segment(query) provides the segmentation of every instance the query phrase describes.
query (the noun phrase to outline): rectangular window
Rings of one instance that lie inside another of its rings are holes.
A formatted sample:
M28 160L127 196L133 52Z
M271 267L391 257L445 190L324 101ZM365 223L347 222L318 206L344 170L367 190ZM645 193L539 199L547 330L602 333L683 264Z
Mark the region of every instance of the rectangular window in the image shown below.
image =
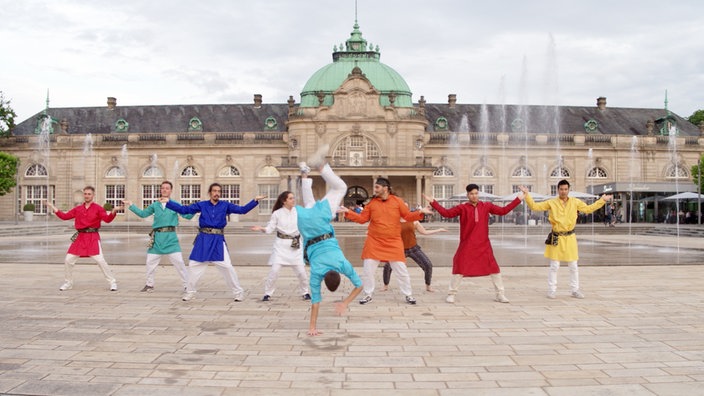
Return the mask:
M228 202L238 205L240 204L240 184L222 184L222 190L221 199Z
M263 184L258 186L259 191L259 195L266 195L269 197L259 201L259 214L270 214L274 205L279 194L279 184Z
M550 194L553 196L557 196L558 194L558 187L555 185L551 185L550 188Z
M491 194L493 194L493 185L479 185L479 191Z
M19 192L18 212L22 213L24 204L31 203L35 205L35 209L34 213L40 215L47 215L47 210L46 201L48 198L48 191L51 191L51 202L55 205L55 185L26 185L20 188Z
M105 185L105 195L106 203L109 203L115 207L123 205L122 201L125 199L125 184L118 184L114 185ZM120 210L116 212L124 214L124 210Z
M201 201L201 186L198 184L186 184L181 186L181 204L185 206L186 205L190 205L197 202Z
M433 186L433 197L437 200L445 199L449 199L453 196L454 192L454 185L450 184L437 184Z
M155 202L160 198L160 185L156 184L150 185L142 185L142 209L146 208Z
M512 185L512 193L516 193L521 191L520 188L523 185ZM532 191L532 185L525 185L529 192Z

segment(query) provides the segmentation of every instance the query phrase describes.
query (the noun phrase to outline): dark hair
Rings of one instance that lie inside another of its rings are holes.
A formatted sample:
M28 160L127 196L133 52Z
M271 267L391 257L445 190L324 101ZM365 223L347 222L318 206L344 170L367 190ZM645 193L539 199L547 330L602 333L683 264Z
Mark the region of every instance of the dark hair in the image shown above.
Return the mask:
M274 205L272 211L273 212L283 207L284 206L284 202L288 199L288 194L294 194L290 191L285 191L278 195L277 200Z
M466 186L466 192L471 192L473 190L479 190L479 186L477 184L471 183Z
M396 195L393 190L390 182L389 179L382 177L378 177L376 180L375 184L379 185L383 187L387 187L389 195Z
M560 180L557 185L557 186L559 190L559 187L563 185L567 185L569 189L570 185L570 184L567 180L563 179L564 180Z
M173 184L169 181L164 181L160 184L162 185L167 184L171 187L172 190L173 188Z
M213 187L219 187L222 191L222 185L218 183L213 183L209 186L208 191L208 193L212 192Z
M337 290L340 284L341 280L340 274L336 271L330 270L325 274L324 279L325 284L329 291L333 292Z
M391 184L388 178L378 177L376 180L375 184L379 184L378 185L387 187L391 188Z
M87 190L91 190L94 194L95 193L95 189L94 187L89 185L89 186L84 187L83 190L83 191Z

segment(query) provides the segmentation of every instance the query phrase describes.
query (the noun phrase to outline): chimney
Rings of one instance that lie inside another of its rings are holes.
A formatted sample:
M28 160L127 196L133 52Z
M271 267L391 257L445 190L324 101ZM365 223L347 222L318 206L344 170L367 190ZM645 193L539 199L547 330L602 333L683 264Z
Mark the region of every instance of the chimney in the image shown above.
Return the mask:
M598 97L597 100L597 106L599 110L605 110L606 106L606 97Z
M424 98L424 96L420 96L420 98L418 102L419 106L419 111L421 115L425 115L425 107L426 101Z
M262 95L260 94L254 94L254 107L257 108L261 108L262 104Z
M107 97L107 105L108 109L112 110L115 109L117 100L115 97Z
M448 100L449 108L455 108L456 102L456 94L449 94L448 96Z
M288 106L288 115L290 116L294 114L294 107L295 101L293 97L294 96L289 96L289 99L287 100Z

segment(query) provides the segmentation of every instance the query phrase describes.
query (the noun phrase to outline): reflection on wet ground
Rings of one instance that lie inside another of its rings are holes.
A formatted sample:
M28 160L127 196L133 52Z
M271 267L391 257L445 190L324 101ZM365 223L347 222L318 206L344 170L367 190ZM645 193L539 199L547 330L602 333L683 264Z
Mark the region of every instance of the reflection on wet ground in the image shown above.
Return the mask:
M680 264L702 264L703 251L693 248L691 242L688 248L678 247L674 237L661 237L672 239L663 246L656 246L637 236L622 236L614 241L605 242L597 236L584 234L579 237L580 265L657 265ZM0 263L37 263L62 264L69 242L70 234L0 238ZM546 260L543 256L543 235L514 235L500 234L491 236L494 252L500 266L546 266ZM102 245L105 256L110 264L121 265L142 265L145 259L147 238L144 234L130 233L102 233ZM266 265L274 237L269 235L249 234L235 234L226 236L234 265L247 266ZM457 229L449 232L426 237L418 236L418 243L437 267L450 267L458 242ZM355 266L361 266L361 251L366 236L362 235L337 235L345 254ZM193 234L182 234L180 239L186 259L192 247Z

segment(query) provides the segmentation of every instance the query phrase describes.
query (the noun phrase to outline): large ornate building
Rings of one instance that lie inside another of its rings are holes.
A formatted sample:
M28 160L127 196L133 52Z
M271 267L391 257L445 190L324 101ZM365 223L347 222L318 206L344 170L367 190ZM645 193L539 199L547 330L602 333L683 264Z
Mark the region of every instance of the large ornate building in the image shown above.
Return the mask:
M374 179L379 175L390 178L396 193L412 204L421 203L422 192L445 199L464 194L464 185L477 182L485 193L502 196L516 192L519 185L527 185L536 193L553 194L557 180L568 179L576 191L614 191L621 202L628 205L636 197L637 220L653 220L657 215L657 200L641 198L694 189L688 172L704 149L704 130L663 109L609 108L601 96L594 107L560 106L480 105L457 103L456 95L449 94L447 103L427 104L422 95L415 103L410 88L397 72L381 62L379 48L368 45L355 22L350 38L332 51L333 62L316 71L304 86L297 104L292 95L286 103L266 104L258 94L250 104L121 106L110 96L106 107L48 108L19 124L8 139L0 139L0 149L20 157L17 191L0 198L0 220L14 220L26 202L36 203L36 215L45 215L47 197L64 210L83 200L80 192L85 185L96 186L98 202L118 203L125 197L145 207L158 198L160 182L165 179L174 182L176 199L188 203L207 198L208 184L219 181L223 186L223 199L242 204L260 193L271 197L244 218L251 220L265 220L279 191L296 190L297 164L324 143L330 144L329 161L349 186L347 204L366 199L371 193ZM324 182L315 183L317 196L324 194Z

